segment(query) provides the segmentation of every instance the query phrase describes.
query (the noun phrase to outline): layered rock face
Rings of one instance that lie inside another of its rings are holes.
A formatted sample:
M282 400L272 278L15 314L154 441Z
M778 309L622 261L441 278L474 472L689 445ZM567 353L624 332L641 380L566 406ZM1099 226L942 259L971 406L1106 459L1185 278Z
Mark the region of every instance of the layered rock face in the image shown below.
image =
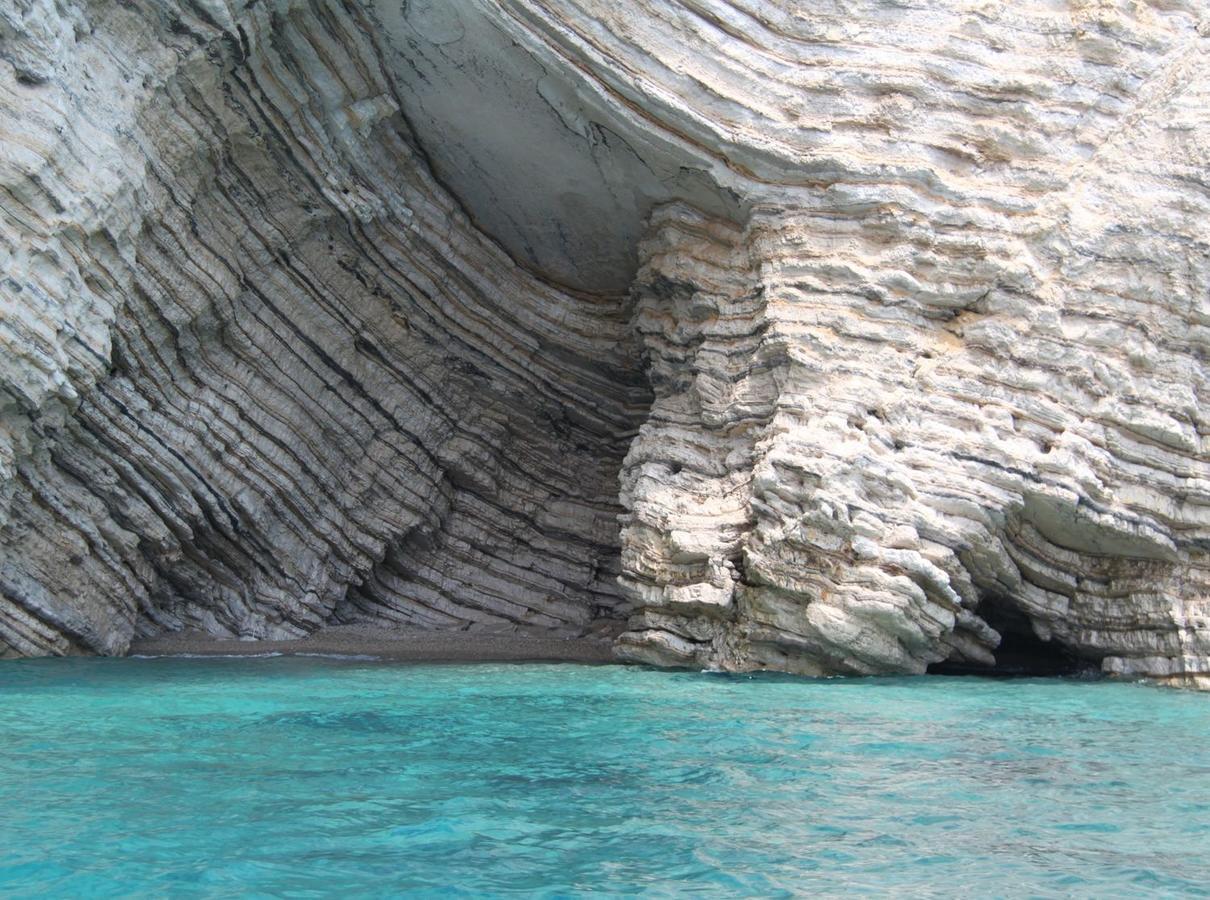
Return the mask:
M50 3L8 13L6 47L12 67L4 87L6 303L3 324L5 394L0 638L12 653L122 652L133 635L186 628L246 637L290 637L332 622L367 620L442 628L519 624L580 633L617 608L617 468L648 401L620 301L546 285L476 230L453 198L434 181L403 119L386 43L370 10L328 5L180 6L92 3L60 19Z
M1061 656L1118 672L1194 684L1210 680L1210 424L1205 413L1210 339L1210 20L1202 2L823 4L750 0L347 2L18 2L0 11L0 612L3 653L123 652L132 637L185 629L252 638L288 638L342 622L443 629L522 627L614 635L619 658L665 665L829 673L921 672L934 663L994 667L1019 653Z

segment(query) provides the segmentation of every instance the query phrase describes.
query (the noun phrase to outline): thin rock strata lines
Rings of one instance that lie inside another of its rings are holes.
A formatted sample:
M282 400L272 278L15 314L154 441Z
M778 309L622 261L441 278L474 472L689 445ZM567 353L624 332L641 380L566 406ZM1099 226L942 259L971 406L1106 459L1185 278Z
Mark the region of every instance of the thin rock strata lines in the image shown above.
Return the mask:
M1202 3L802 3L768 0L540 0L179 2L18 0L0 13L0 656L124 652L132 639L180 631L281 640L339 625L430 630L522 629L612 639L619 659L663 665L826 674L1007 666L1023 653L1196 687L1210 682L1210 454L1208 450L1210 26Z

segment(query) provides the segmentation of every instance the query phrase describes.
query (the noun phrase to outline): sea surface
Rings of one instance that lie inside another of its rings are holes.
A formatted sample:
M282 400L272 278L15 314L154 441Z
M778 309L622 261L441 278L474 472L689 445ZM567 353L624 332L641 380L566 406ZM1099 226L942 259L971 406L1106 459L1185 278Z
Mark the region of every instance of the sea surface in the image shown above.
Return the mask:
M950 678L811 680L553 664L389 665L363 661L284 657L267 659L40 660L0 663L0 895L23 897L337 897L531 895L767 896L816 895L1140 897L1210 896L1210 696L1109 681Z

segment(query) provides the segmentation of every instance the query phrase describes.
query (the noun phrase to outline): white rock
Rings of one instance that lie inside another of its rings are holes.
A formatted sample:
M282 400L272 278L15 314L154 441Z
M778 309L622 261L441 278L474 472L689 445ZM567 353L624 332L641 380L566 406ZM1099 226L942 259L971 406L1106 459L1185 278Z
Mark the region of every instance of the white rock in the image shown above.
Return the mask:
M250 637L293 635L352 620L432 629L506 624L576 633L622 628L618 656L657 664L802 672L918 672L942 660L985 664L1030 633L1112 672L1203 686L1210 678L1210 441L1208 437L1210 28L1201 0L1104 9L1084 3L857 0L834 9L781 0L608 3L604 0L70 4L21 0L0 9L0 518L0 655L123 651L132 636L186 628Z

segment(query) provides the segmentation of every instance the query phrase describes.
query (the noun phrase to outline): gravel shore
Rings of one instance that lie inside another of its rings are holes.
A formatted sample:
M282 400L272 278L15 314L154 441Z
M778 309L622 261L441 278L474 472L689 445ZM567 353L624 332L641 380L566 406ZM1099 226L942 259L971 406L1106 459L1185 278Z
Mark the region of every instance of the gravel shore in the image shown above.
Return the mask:
M564 638L544 632L464 632L386 631L355 626L335 626L303 638L290 640L254 640L220 639L196 633L180 633L135 640L129 650L129 656L256 656L272 654L360 656L392 661L436 662L517 661L556 661L604 663L613 661L610 641L598 638Z

